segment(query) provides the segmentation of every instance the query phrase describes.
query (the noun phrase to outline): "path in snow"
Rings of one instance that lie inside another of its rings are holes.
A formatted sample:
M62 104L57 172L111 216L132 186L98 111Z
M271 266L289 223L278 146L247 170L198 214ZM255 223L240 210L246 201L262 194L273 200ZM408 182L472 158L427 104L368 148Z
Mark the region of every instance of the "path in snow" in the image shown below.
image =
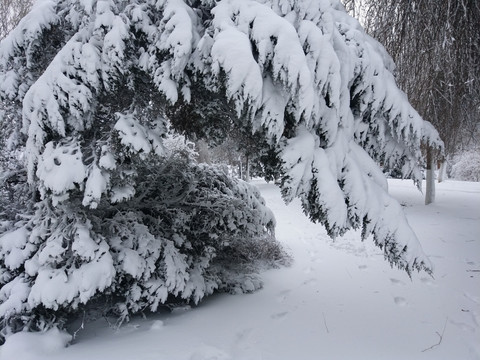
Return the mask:
M0 359L39 360L129 359L137 360L242 360L387 359L480 359L480 183L447 182L438 185L436 204L423 206L423 197L408 181L390 180L391 193L404 205L410 222L435 266L434 279L423 273L413 275L412 280L403 272L390 268L383 258L382 252L369 242L361 243L357 232L350 232L334 242L328 238L321 226L312 224L302 215L298 201L286 207L280 198L278 188L262 182L256 183L277 217L277 237L288 248L295 260L291 267L267 271L264 275L265 288L253 294L233 296L216 294L194 309L184 308L172 313L162 313L146 319L137 318L115 332L101 319L80 332L73 346L59 350L60 334L53 332L42 337L32 334L19 334L11 337L1 351Z

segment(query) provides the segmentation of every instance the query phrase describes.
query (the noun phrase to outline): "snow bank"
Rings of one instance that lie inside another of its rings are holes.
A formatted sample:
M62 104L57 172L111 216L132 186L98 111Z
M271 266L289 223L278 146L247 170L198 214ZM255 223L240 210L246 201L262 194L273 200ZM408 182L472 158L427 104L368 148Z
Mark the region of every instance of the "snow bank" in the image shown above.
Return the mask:
M42 333L30 333L22 332L10 336L4 345L0 347L0 358L3 360L13 359L30 360L37 360L40 358L47 358L58 353L67 346L72 339L72 335L54 328Z

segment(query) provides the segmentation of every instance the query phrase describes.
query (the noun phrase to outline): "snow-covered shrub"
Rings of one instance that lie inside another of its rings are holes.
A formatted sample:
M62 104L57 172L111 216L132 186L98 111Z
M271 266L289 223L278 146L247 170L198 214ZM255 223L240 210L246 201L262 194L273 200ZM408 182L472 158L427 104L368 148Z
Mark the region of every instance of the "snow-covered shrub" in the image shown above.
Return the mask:
M63 321L69 314L74 316L90 305L101 306L119 316L122 321L131 314L146 310L155 311L159 305L176 300L197 303L205 296L217 291L253 291L262 285L257 273L262 266L275 266L287 258L274 238L275 219L256 188L244 182L230 178L217 168L192 162L185 157L173 156L162 160L151 159L138 167L136 194L129 201L113 204L106 200L100 201L95 209L82 206L81 196L53 206L51 201L45 200L37 203L35 213L14 230L4 233L0 239L0 317L3 336L24 329L43 329Z
M480 149L475 149L468 151L464 152L461 154L454 157L451 172L451 176L455 179L467 181L480 181Z

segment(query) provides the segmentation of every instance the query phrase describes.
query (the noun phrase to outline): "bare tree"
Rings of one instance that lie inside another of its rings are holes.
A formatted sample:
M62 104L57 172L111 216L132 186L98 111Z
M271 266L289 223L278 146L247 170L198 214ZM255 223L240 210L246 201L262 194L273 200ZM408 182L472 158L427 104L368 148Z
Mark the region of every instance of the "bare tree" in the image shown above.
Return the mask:
M33 3L33 0L0 0L0 39L3 39L18 23L28 12L31 7Z
M384 45L396 64L396 76L398 84L407 94L411 103L424 118L434 124L444 141L446 155L451 155L479 143L480 113L480 2L476 0L454 0L438 1L416 0L344 0L345 6L361 20L366 30ZM433 174L436 154L426 148L427 190L426 203L433 202L434 190L428 187L434 183L428 176Z

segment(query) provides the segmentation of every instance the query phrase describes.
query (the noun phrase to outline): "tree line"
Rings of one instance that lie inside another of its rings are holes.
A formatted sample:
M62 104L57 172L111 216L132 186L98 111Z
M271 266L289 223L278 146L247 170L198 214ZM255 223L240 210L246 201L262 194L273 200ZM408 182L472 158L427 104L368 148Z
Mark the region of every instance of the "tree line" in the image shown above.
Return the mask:
M401 89L406 92L409 100L422 117L431 122L438 130L445 144L445 152L448 157L480 146L480 2L473 0L452 0L438 1L416 0L345 0L344 4L360 21L368 33L383 44L395 63L395 71L396 79Z

